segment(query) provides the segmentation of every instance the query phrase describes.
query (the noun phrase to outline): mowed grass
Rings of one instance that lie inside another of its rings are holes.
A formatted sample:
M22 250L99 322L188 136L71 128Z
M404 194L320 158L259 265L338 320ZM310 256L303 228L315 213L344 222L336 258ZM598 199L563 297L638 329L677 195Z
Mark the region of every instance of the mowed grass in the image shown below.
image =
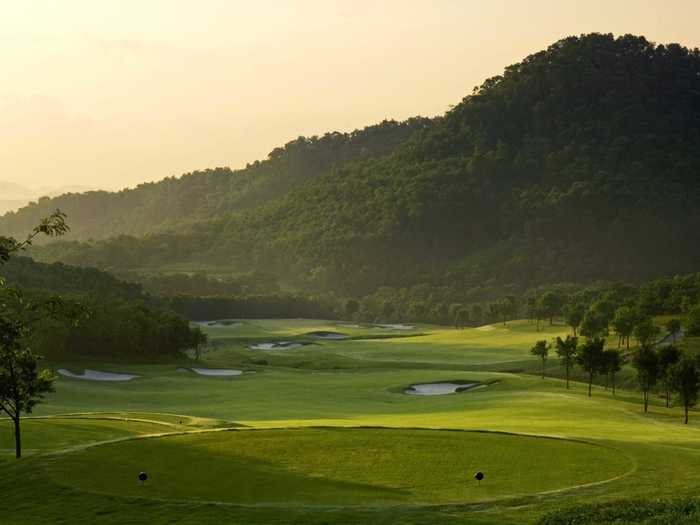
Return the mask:
M287 429L283 430L245 430L191 434L153 439L140 439L93 447L64 457L50 466L51 477L58 483L66 483L89 492L159 498L212 500L243 504L364 505L375 503L458 503L526 495L605 480L622 474L630 469L631 461L613 449L579 442L483 432L377 429ZM146 470L151 478L144 486L136 483L136 474ZM488 477L479 485L473 477L480 469ZM556 464L557 468L542 468L547 463Z
M544 513L562 506L627 498L653 498L700 492L700 419L692 412L690 426L683 425L679 408L665 409L660 398L653 398L649 414L642 414L641 397L635 390L621 390L616 397L598 386L589 399L584 385L575 381L569 391L559 378L542 379L529 373L539 364L528 352L535 340L568 333L567 327L543 324L541 333L525 320L478 330L419 326L422 336L392 339L325 341L301 349L264 352L248 350L249 338L222 338L217 350L206 353L199 367L237 367L256 372L231 378L215 378L175 371L195 363L145 364L79 362L55 365L137 373L140 377L127 383L105 383L59 378L56 391L35 412L47 419L27 420L25 439L31 456L17 463L10 460L11 427L0 421L0 434L5 450L0 488L7 497L3 523L101 523L390 524L530 524ZM447 396L428 397L403 395L403 389L413 383L452 380L488 382L485 388ZM259 340L268 340L271 329L286 336L332 327L334 323L271 320L262 324L268 327ZM195 430L245 424L245 430L190 433ZM152 482L140 487L134 476L142 469L151 472ZM476 469L485 471L488 480L478 488L471 477ZM141 434L180 433L169 437L133 439ZM559 372L555 358L550 359L548 373ZM488 431L492 433L439 431L430 429ZM121 442L78 448L118 438ZM42 498L35 498L36 486L42 487ZM77 413L96 420L72 419ZM262 357L267 365L251 364Z
M79 418L53 418L49 419L27 419L22 421L24 455L30 455L52 450L61 449L103 441L122 438L137 435L164 432L163 426L156 423L133 420L129 421L113 419ZM14 426L7 420L0 420L0 459L14 457Z

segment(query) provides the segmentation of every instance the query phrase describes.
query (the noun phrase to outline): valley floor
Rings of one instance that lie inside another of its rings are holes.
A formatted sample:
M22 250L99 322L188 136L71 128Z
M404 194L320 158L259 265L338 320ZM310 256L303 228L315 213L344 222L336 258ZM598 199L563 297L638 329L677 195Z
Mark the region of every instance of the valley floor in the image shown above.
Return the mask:
M660 498L697 494L700 487L700 419L691 414L691 425L683 425L679 408L667 409L655 398L648 414L642 412L641 396L631 389L618 390L616 397L602 386L595 386L592 399L578 381L567 391L555 359L549 361L546 380L534 374L540 363L528 353L535 340L565 334L565 326L544 326L541 333L524 320L484 329L459 330L430 326L397 329L366 327L320 321L288 320L205 326L214 344L199 363L131 364L87 361L52 363L79 373L85 368L140 376L130 381L112 382L60 377L56 391L24 424L26 458L14 461L9 422L0 420L0 489L4 496L2 524L57 523L255 523L296 524L347 523L532 524L549 512L581 503L613 501L623 498ZM485 387L443 396L408 396L403 391L412 384L444 381L480 383ZM190 372L190 367L241 369L243 375L215 378ZM314 343L287 349L251 350L251 345L279 341ZM349 338L326 340L312 332L339 332ZM620 382L630 386L631 371L624 370ZM137 473L149 473L149 481L138 483ZM478 470L486 475L479 485L473 477Z

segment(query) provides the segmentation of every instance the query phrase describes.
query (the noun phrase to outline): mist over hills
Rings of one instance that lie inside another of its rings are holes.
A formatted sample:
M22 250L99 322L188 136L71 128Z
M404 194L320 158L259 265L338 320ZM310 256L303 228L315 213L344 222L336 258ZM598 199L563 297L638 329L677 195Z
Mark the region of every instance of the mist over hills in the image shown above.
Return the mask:
M0 234L20 235L56 207L68 213L72 237L39 248L33 255L42 260L93 266L117 272L201 271L217 275L262 271L272 273L289 286L304 290L364 294L381 287L440 286L467 289L492 286L523 288L556 281L633 280L698 270L700 217L700 51L676 45L656 45L641 37L592 34L563 39L488 80L442 117L383 123L348 134L332 133L320 137L300 138L272 151L268 158L238 171L223 168L201 171L119 192L93 192L44 199L0 219Z

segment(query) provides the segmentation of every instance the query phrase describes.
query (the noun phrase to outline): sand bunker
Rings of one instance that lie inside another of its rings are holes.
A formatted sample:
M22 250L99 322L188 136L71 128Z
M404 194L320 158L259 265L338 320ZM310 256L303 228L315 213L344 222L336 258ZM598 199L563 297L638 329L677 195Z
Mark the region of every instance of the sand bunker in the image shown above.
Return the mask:
M199 326L203 327L208 328L236 327L242 325L243 323L237 321L229 320L219 320L217 321L199 321L195 323Z
M496 327L492 325L484 325L486 326L481 326L476 328L477 330L484 331L491 331L496 329Z
M207 376L226 377L233 376L237 376L243 374L243 370L233 369L219 369L197 368L191 368L191 370L197 374Z
M286 341L279 341L277 342L269 342L256 344L250 346L251 349L256 350L266 350L289 349L293 349L301 347L305 345L303 343Z
M347 334L325 331L317 331L315 332L311 332L306 335L321 339L330 340L340 340L350 338Z
M477 387L478 383L426 383L412 385L404 391L405 394L430 396L433 395L441 395L452 394Z
M378 328L394 330L413 330L415 327L411 325L397 324L377 324L376 327Z
M140 376L137 375L104 372L87 369L84 370L83 374L76 374L66 369L58 369L57 371L60 375L71 378L96 381L129 381Z

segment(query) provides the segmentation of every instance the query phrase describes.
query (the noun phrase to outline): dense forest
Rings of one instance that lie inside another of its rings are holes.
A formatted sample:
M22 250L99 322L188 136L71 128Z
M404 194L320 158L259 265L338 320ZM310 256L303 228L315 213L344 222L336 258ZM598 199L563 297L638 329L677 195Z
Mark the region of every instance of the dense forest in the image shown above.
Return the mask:
M535 286L559 282L590 283L600 280L638 282L660 276L696 271L700 245L695 242L700 225L700 52L675 45L656 45L641 37L594 34L563 39L489 79L442 117L385 123L356 132L299 139L273 151L268 159L236 172L223 169L200 172L114 194L99 192L45 200L2 218L0 232L16 233L56 206L62 208L77 226L72 240L55 242L35 250L33 256L46 261L62 261L136 275L180 271L237 279L255 270L276 277L283 289L367 296L384 287L394 290L419 287L444 290L444 297L464 293L476 299L523 293Z

